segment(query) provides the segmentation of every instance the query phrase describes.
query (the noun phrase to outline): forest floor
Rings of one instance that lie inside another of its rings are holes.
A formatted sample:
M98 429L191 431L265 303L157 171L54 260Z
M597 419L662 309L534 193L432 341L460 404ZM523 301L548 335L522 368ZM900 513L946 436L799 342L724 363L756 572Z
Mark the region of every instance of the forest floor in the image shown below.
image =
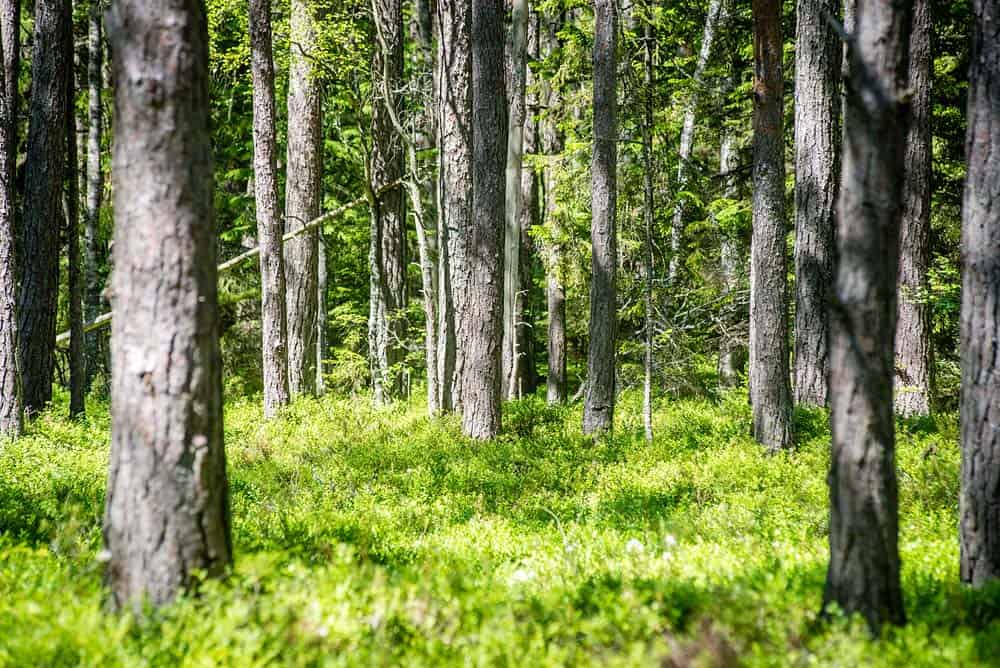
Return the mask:
M910 625L873 642L858 622L818 619L827 555L827 422L820 411L797 414L800 446L792 453L769 457L749 438L749 412L742 392L716 399L663 400L655 407L655 442L643 442L638 397L624 397L614 438L593 445L580 433L580 407L552 409L536 398L510 404L504 415L507 435L492 443L471 443L460 436L456 419L428 421L421 397L389 409L373 410L365 399L327 398L299 403L277 422L266 424L255 402L242 400L226 405L226 430L236 563L230 577L141 620L104 612L100 529L108 452L107 405L92 402L89 420L74 423L49 413L32 425L28 436L0 451L0 665L29 666L499 665L512 666L575 665L977 665L1000 659L1000 590L970 592L957 583L957 429L954 415L900 423L898 455L904 592Z

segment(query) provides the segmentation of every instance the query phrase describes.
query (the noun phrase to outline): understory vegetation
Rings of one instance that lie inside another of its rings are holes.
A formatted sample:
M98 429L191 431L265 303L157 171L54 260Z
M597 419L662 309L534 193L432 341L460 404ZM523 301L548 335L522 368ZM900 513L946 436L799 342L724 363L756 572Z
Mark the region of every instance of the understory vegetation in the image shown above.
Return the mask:
M51 412L32 423L26 436L0 450L0 665L235 665L658 665L978 665L1000 656L1000 590L970 590L959 584L956 535L959 455L956 417L949 415L897 422L902 578L909 626L885 630L883 642L872 641L862 622L818 616L828 555L827 469L829 437L823 412L797 412L799 446L770 457L752 440L745 390L717 397L658 402L654 412L656 440L643 440L640 396L625 395L613 437L594 443L580 433L580 406L548 408L539 397L512 402L504 414L504 435L491 443L463 438L456 416L430 421L422 396L379 410L362 400L331 396L297 402L277 421L264 422L257 397L227 404L225 421L236 567L223 581L205 580L197 592L142 618L107 613L101 534L109 434L106 405L94 403L85 421L66 421L62 396Z

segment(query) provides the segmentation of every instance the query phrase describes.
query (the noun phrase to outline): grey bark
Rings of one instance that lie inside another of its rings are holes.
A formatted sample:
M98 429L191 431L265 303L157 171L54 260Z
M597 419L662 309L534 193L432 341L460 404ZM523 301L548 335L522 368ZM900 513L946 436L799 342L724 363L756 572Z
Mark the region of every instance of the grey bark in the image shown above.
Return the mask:
M0 61L3 65L3 79L4 95L0 102L0 438L16 437L21 433L23 412L18 359L18 326L16 309L17 293L16 233L15 228L16 204L16 133L17 85L19 42L19 0L1 0L0 5Z
M753 433L755 438L771 452L791 446L792 433L787 310L787 265L785 217L785 174L784 163L781 4L776 0L753 0L754 35L753 178L753 226L751 246L750 309L750 396L753 415Z
M518 360L522 352L519 348L517 301L521 290L521 221L525 204L522 186L522 174L525 137L526 107L528 21L528 0L512 0L511 11L510 70L508 138L506 156L505 223L504 232L503 315L502 383L504 396L509 399L517 398L519 389Z
M69 350L70 417L82 416L85 411L86 375L83 300L84 284L83 267L80 245L79 220L79 172L77 122L74 102L76 89L74 73L72 67L65 80L67 88L64 124L65 134L65 187L63 193L63 215L65 223L65 235L67 247L68 311L71 336ZM72 4L67 2L65 19L69 32L68 38L64 41L65 55L68 62L72 64L74 57L74 48L72 36ZM55 333L53 329L53 351Z
M996 416L1000 410L1000 368L996 356L996 334L1000 326L1000 165L996 159L1000 152L1000 5L994 0L975 0L966 139L968 168L964 194L962 243L963 271L961 326L962 393L960 411L962 459L961 469L960 520L961 576L964 582L977 586L1000 577L1000 432L995 428Z
M693 78L695 87L686 107L681 133L678 159L676 197L671 229L671 251L668 269L669 284L675 284L682 259L683 240L688 211L687 195L681 194L689 187L690 171L689 165L693 151L697 108L699 102L704 72L709 62L719 19L723 12L723 0L710 0L705 22L701 44Z
M115 183L114 302L112 392L112 446L104 526L104 541L110 556L106 574L115 606L141 612L145 603L162 606L194 583L196 570L217 577L231 561L229 506L222 424L221 367L219 357L216 256L209 123L207 20L201 0L114 0L107 22L116 80L113 164Z
M316 331L316 396L323 396L326 391L324 371L327 348L328 289L327 248L323 225L318 225L317 230L318 245L317 254L317 308Z
M52 398L56 318L59 282L59 238L64 170L68 80L71 75L72 60L67 60L71 30L68 0L41 0L36 3L28 143L20 252L18 256L20 285L18 304L20 359L25 410L30 413L41 411Z
M316 40L314 18L308 0L293 0L291 6L291 53L288 92L287 174L285 210L285 232L294 231L318 216L320 210L322 127L320 94L314 65L310 59ZM316 395L318 260L318 231L312 230L287 243L284 250L287 292L288 370L290 394L295 395Z
M263 391L264 417L276 417L281 408L289 403L287 318L286 313L286 287L283 245L283 222L280 215L277 169L276 108L274 88L274 71L271 20L271 0L249 0L249 22L252 57L253 83L254 186L258 238L260 250Z
M840 67L840 41L829 21L838 11L838 0L799 0L797 6L795 78L795 265L796 289L794 367L794 398L796 403L811 406L825 406L827 402L828 337L829 333L828 296L833 276L834 230L839 165Z
M588 365L587 386L583 418L584 434L594 434L612 430L616 395L616 344L617 324L616 289L617 249L616 218L617 184L617 60L616 53L617 31L617 13L613 0L594 0L595 15L593 118L592 195L591 243L592 247Z
M746 362L746 336L736 334L745 323L747 313L737 305L736 294L740 286L741 277L745 275L745 254L738 236L730 229L720 232L720 268L723 292L727 299L723 317L724 328L721 335L718 365L720 384L724 387L731 387L737 384ZM719 159L724 198L734 202L740 199L740 184L736 174L740 166L738 133L730 123L724 122L721 129ZM728 97L736 87L739 61L734 57L731 61L731 73L724 82L724 94Z
M913 0L913 25L909 45L909 76L908 87L911 94L910 108L912 120L906 140L905 169L902 198L903 210L900 248L898 317L896 331L895 408L902 416L925 415L930 413L933 399L933 354L931 340L931 307L928 297L928 272L930 267L931 183L931 89L932 66L931 45L931 12L928 0Z
M375 200L371 215L371 241L369 259L371 277L370 290L369 339L375 400L380 406L399 396L402 390L402 378L398 366L404 358L403 344L406 330L403 312L406 307L406 226L403 189L393 188L385 192ZM403 143L397 133L387 105L399 110L401 98L400 91L403 75L403 17L401 0L375 0L373 6L379 45L373 52L372 73L377 103L373 105L371 170L373 191L403 177Z
M646 442L652 442L654 436L652 420L652 383L654 330L653 325L653 235L654 199L652 153L653 133L653 101L654 37L651 19L645 21L643 37L643 63L644 101L642 134L643 148L643 223L644 325L643 329L644 347L643 419Z
M88 91L88 113L86 154L86 198L84 215L85 317L89 322L101 313L103 287L98 280L98 266L104 259L100 236L100 212L103 198L104 182L101 166L101 152L103 116L102 101L104 46L102 22L103 3L94 0L92 4L88 22L88 60L87 69ZM88 388L97 370L105 361L105 349L101 344L102 336L96 333L86 334L86 371Z
M885 624L902 624L905 620L900 579L897 489L892 401L893 341L897 311L896 294L906 124L907 56L912 4L906 0L859 0L850 50L850 68L845 114L845 139L838 209L837 264L834 292L831 298L830 389L832 445L830 474L830 557L823 604L836 603L845 613L860 613L875 633Z
M471 30L473 167L472 219L466 229L460 230L455 240L461 248L458 261L451 265L456 338L463 343L456 350L456 374L460 388L458 402L461 407L463 433L475 439L495 438L501 428L502 282L505 179L504 172L507 141L507 110L504 71L504 16L502 0L471 0Z

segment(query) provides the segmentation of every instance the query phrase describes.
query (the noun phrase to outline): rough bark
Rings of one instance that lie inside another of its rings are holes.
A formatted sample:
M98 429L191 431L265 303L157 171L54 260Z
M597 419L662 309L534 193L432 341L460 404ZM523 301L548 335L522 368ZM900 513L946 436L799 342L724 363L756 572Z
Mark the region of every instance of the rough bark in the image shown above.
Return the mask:
M961 326L962 393L960 413L962 451L960 513L961 579L977 587L1000 576L1000 433L994 426L1000 409L1000 368L996 356L996 333L1000 327L1000 164L996 159L1000 152L1000 5L994 0L975 0L968 106L967 149L968 168L964 194L962 243L963 271Z
M114 209L115 213L113 358L111 458L103 536L110 555L107 574L115 606L141 612L145 601L159 607L193 583L196 571L218 576L231 560L228 494L222 425L221 367L219 357L216 256L209 126L207 21L201 0L114 0L107 22L115 72Z
M17 280L15 214L17 76L19 65L16 55L19 51L19 0L1 0L0 5L0 61L3 65L3 79L4 95L0 102L0 438L17 437L22 431L22 408L18 353L18 344L16 302Z
M88 20L88 60L87 69L88 91L88 113L86 154L86 198L84 216L84 250L85 282L84 311L86 320L91 321L99 315L102 309L102 287L98 277L98 266L104 259L99 228L104 186L103 173L101 167L101 152L103 116L102 102L104 46L102 22L103 2L93 1ZM89 388L97 369L105 363L105 347L101 345L102 336L95 332L86 335L86 383Z
M18 304L20 359L25 410L33 414L43 409L52 397L56 318L59 282L59 238L66 143L64 139L66 125L68 80L71 75L72 60L67 60L71 30L67 0L42 0L36 3L29 127L20 252L18 256L20 285Z
M375 200L371 216L370 284L369 346L372 357L372 370L375 401L380 406L399 396L402 389L402 377L398 368L404 357L403 343L406 329L403 312L406 306L406 226L403 189L393 188L386 191ZM397 133L386 105L400 109L400 91L403 75L403 17L401 0L375 0L373 7L379 46L373 50L373 84L380 104L373 105L371 170L373 191L398 180L403 176L403 143ZM382 99L385 92L391 97L388 103Z
M66 78L65 138L65 187L63 191L63 218L65 222L65 237L67 246L68 310L70 329L69 357L70 417L80 416L85 412L86 368L83 327L84 323L83 300L84 282L79 229L79 172L77 122L74 102L76 89L74 73L72 67ZM69 37L64 43L67 62L72 63L74 58L74 47L72 37L72 5L68 2L65 8Z
M834 229L839 164L840 68L840 41L828 19L836 16L839 8L837 0L799 0L797 6L795 75L795 244L794 254L796 283L795 336L793 382L795 403L809 406L826 406L827 399L828 338L829 334L828 297L833 275Z
M753 226L751 248L750 338L750 394L753 416L753 433L758 442L772 452L788 447L792 444L791 397L790 393L787 306L787 270L785 216L785 176L784 163L781 4L776 0L755 0L753 4L754 39L753 174Z
M595 0L595 40L593 54L594 81L593 100L592 212L591 231L592 260L591 265L590 313L587 387L584 407L583 430L586 435L612 430L616 395L616 344L617 324L616 291L617 247L616 220L617 183L617 72L616 68L617 12L612 0Z
M508 138L506 156L505 224L504 229L503 320L502 379L504 396L509 399L517 398L519 385L517 372L519 355L523 352L519 349L517 301L521 288L521 221L524 204L524 195L521 184L525 138L526 106L528 20L529 9L527 0L512 0L511 9L510 70Z
M283 406L289 403L287 322L286 317L286 287L283 245L283 223L280 216L277 171L276 109L274 87L274 72L271 21L271 0L249 0L249 22L252 57L253 87L254 188L258 239L260 250L263 392L264 414L266 418L274 418Z
M461 243L461 235L472 225L472 113L470 7L468 0L439 0L438 5L438 22L440 34L438 42L438 91L437 100L439 115L439 277L439 385L442 411L450 411L458 406L460 389L456 369L456 293L465 288L454 283L454 268L465 264L464 247Z
M314 65L310 59L316 40L313 14L308 0L293 0L291 6L291 52L288 93L287 174L285 212L285 232L291 232L318 216L320 210L322 127L320 95ZM285 255L289 390L292 395L316 395L318 260L318 231L312 230L285 244Z
M830 559L823 604L836 603L845 613L860 613L876 633L883 625L904 623L898 547L898 510L892 402L893 344L897 312L896 285L899 256L902 174L907 120L904 100L907 81L907 56L912 4L904 0L860 0L857 5L857 26L851 42L842 173L838 207L837 266L834 293L831 298L830 387L832 446L830 475Z
M902 416L925 415L930 413L933 399L933 365L931 337L931 310L928 298L928 273L930 266L931 188L931 94L932 61L931 50L931 13L929 0L913 0L913 24L909 45L909 76L908 87L911 94L910 106L912 119L906 141L905 170L902 195L903 211L900 247L898 320L896 330L895 407Z
M689 164L693 153L697 109L703 84L703 76L711 55L717 27L723 8L724 0L710 0L705 22L701 44L693 78L695 87L686 107L681 131L677 170L676 201L673 214L671 230L671 251L668 269L668 276L671 286L676 282L682 260L684 231L688 213L687 197L684 193L689 186L690 172Z
M451 265L456 337L463 344L456 350L456 375L458 379L463 432L472 438L487 439L495 437L501 429L501 378L503 247L505 181L504 174L507 140L507 111L504 72L504 16L502 0L471 0L471 30L473 167L472 218L468 227L459 231L456 239L462 261Z

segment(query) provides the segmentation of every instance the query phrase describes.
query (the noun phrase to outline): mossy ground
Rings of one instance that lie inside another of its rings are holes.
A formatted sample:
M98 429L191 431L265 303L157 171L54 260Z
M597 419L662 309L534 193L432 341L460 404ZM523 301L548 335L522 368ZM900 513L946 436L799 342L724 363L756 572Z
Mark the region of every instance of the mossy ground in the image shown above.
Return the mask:
M690 665L787 665L976 665L1000 660L1000 591L970 592L957 583L957 429L953 415L898 425L903 575L909 625L873 642L857 621L818 618L826 562L828 433L821 412L797 415L800 445L793 453L767 457L748 435L749 414L742 393L713 400L661 401L655 408L656 441L644 443L637 396L623 398L614 438L593 444L580 434L580 408L552 409L533 398L507 406L505 436L487 444L462 439L456 420L424 418L422 399L377 411L363 398L302 401L277 422L265 423L255 402L241 400L226 407L226 441L229 459L236 565L227 580L204 583L199 593L142 619L106 614L99 556L108 445L107 405L93 403L88 421L74 423L48 414L31 425L29 435L0 452L0 665L233 666L296 665L659 665Z

